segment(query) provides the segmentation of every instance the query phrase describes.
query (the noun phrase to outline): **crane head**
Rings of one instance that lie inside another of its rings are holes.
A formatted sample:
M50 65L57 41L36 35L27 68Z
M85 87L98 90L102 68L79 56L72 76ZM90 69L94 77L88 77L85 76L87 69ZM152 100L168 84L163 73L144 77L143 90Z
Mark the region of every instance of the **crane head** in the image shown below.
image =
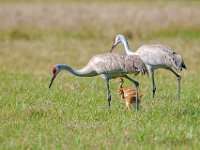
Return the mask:
M111 49L110 52L112 52L112 51L121 41L122 37L125 37L123 35L119 34L116 36L115 37L113 41L113 44Z
M123 77L118 77L118 79L117 77L115 81L123 84L124 82Z
M57 75L59 71L59 66L58 68L56 64L55 66L52 67L52 71L53 77L52 75L51 81L49 85L49 89L50 88L53 82L56 77L56 75Z

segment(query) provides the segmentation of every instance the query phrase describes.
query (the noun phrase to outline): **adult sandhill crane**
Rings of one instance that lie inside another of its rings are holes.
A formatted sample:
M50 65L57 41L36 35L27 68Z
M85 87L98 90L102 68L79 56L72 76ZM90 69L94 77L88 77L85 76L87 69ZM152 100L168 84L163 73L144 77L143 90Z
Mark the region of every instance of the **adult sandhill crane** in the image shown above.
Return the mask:
M147 73L147 70L145 65L143 61L137 56L132 55L132 56L120 54L121 53L107 53L103 54L97 55L90 59L90 60L87 65L83 68L79 70L77 70L65 64L58 64L54 66L53 66L52 70L53 76L50 83L49 88L50 88L54 80L59 72L63 70L66 70L75 75L81 77L91 77L99 75L104 79L106 83L107 91L108 108L110 111L110 104L111 98L109 86L109 80L118 77L124 77L129 80L135 85L136 89L136 110L138 110L139 106L137 100L138 102L138 93L139 83L136 81L127 76L127 74L131 74L138 75L139 73L143 74Z
M140 46L136 52L132 52L129 47L128 42L124 36L120 34L115 37L113 45L110 51L110 52L121 42L122 42L125 48L126 53L129 55L139 55L142 60L143 60L147 67L147 68L151 75L153 87L152 92L152 96L154 97L156 91L156 87L154 79L154 70L158 69L159 68L163 68L169 70L175 75L176 75L178 82L178 98L180 98L180 86L181 76L176 73L173 69L174 68L179 71L182 71L182 68L185 68L186 70L186 66L183 60L180 55L175 52L170 48L166 46L157 44L158 45L151 45L147 44Z
M129 110L131 109L132 105L132 104L136 102L136 90L134 88L130 87L128 87L124 88L123 85L124 81L122 77L120 77L116 79L119 83L117 92L118 91L121 95L121 100L124 100L126 104L126 106L128 109ZM142 97L143 96L141 92L139 90L138 95L138 102L139 104L140 100Z

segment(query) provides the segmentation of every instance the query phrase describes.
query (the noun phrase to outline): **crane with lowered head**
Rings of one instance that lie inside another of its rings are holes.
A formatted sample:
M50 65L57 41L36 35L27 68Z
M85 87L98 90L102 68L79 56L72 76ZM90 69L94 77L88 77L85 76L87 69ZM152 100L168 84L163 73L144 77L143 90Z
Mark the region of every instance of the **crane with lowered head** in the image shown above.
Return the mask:
M68 71L76 76L83 77L93 77L99 75L105 80L106 85L107 89L107 94L108 108L110 111L110 105L111 97L109 85L109 80L112 79L119 77L123 77L127 79L133 83L135 85L136 89L136 101L135 106L137 111L139 107L138 100L138 93L139 83L136 81L127 76L127 74L131 74L138 75L139 73L144 74L148 72L144 63L138 56L132 55L131 56L118 53L104 53L106 54L102 54L93 56L85 67L79 70L77 70L65 64L58 64L53 66L52 71L53 76L52 77L49 87L50 88L54 80L60 71L61 72L63 70L67 70Z

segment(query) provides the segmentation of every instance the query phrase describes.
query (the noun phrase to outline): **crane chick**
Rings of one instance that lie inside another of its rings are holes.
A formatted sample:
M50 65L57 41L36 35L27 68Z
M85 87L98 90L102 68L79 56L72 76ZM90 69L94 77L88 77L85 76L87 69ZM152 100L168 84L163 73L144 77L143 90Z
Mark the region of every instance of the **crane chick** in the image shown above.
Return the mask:
M135 89L131 87L123 88L123 85L124 81L122 77L120 77L116 79L117 81L118 83L119 81L118 90L117 90L121 95L121 100L125 101L126 106L128 109L129 111L131 108L133 103L136 103L136 91ZM138 102L139 104L140 100L142 97L143 96L141 92L138 92Z

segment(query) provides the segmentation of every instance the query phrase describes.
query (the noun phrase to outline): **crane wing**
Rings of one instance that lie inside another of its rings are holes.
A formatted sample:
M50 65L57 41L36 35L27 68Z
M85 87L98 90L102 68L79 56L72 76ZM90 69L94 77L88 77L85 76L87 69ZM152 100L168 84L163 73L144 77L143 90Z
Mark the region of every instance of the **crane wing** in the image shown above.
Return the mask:
M126 55L125 62L126 66L125 64L125 70L128 72L130 72L134 74L134 75L138 75L139 73L143 74L148 73L147 70L146 66L140 57L136 55Z

